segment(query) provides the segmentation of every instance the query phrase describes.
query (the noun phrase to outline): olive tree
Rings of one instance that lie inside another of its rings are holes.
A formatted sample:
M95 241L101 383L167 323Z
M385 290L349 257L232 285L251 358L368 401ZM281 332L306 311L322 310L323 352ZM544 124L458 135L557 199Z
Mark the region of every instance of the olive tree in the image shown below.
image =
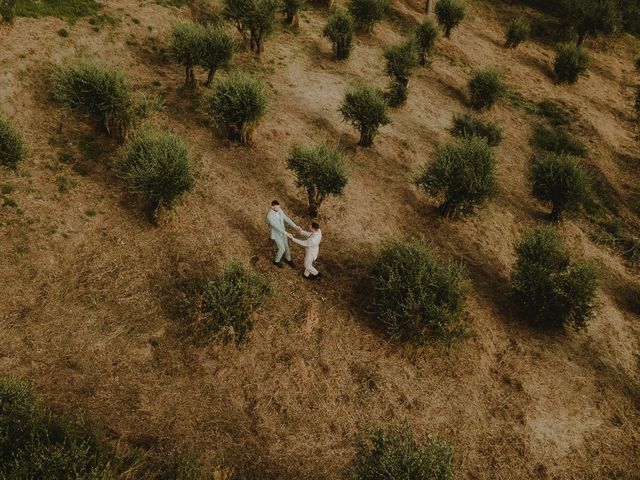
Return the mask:
M557 51L554 67L554 71L558 81L572 84L577 82L578 78L586 72L590 63L590 56L582 47L573 45L564 45Z
M370 146L380 126L390 123L387 105L381 93L373 87L367 84L361 83L352 87L346 92L345 97L339 109L342 115L344 120L352 125L360 131L360 137L359 144L365 147Z
M354 21L352 16L346 11L342 9L337 9L328 19L323 31L323 36L331 41L333 45L333 49L336 59L341 60L348 58L352 48L352 42L354 31Z
M286 23L290 26L297 26L299 23L299 12L302 7L304 3L304 0L284 0L284 10L286 17Z
M220 69L227 68L230 64L236 49L236 42L232 35L227 30L220 26L209 25L202 29L202 52L199 60L198 65L208 70L208 75L204 86L210 86L214 78L215 73Z
M179 64L185 68L185 84L192 87L196 87L197 83L195 73L195 67L200 63L204 50L202 30L202 26L191 22L182 22L174 25L169 35L169 49L171 57Z
M338 196L342 194L348 180L346 165L344 155L340 149L325 142L322 142L309 149L301 146L295 146L290 153L287 163L288 168L296 175L296 182L298 186L306 189L308 197L309 207L308 212L311 217L317 216L319 207L328 196Z
M418 58L414 43L410 41L401 44L389 47L384 52L384 56L386 61L385 70L388 76L390 76L392 81L389 96L389 104L392 106L398 106L404 104L407 98L408 86L409 78L413 69L418 63Z
M521 19L515 19L510 23L506 33L506 40L505 47L516 49L520 44L524 42L529 38L530 34L530 25Z
M622 15L619 4L616 0L560 0L559 14L563 23L574 29L577 35L577 46L582 45L585 39L591 36L595 36L601 33L606 34L611 34L616 32L622 25Z
M420 65L425 65L428 57L429 59L433 53L438 35L437 27L435 23L430 17L426 17L423 21L417 28L415 32L415 37L419 58Z
M374 24L382 19L384 16L388 7L388 0L348 0L347 7L350 13L355 20L358 29L364 32L371 32Z
M479 110L491 107L506 94L507 88L501 73L493 69L489 68L476 72L469 81L468 85L470 96L470 103L472 107Z
M438 20L443 29L445 38L449 38L452 30L462 22L466 13L466 5L463 0L439 0L436 4L435 9L435 13Z
M235 25L245 42L249 44L250 49L259 55L263 52L263 41L274 31L277 21L277 14L283 10L283 4L282 0L223 0L223 15Z

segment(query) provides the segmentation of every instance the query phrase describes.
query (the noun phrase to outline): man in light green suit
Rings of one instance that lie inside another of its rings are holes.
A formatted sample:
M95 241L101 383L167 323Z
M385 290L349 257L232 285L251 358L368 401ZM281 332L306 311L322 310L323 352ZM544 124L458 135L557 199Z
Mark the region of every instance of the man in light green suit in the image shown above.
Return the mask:
M268 213L267 217L271 230L271 238L276 244L277 250L274 263L277 267L282 268L281 260L284 254L286 263L292 267L294 267L289 248L285 222L299 232L301 231L301 227L297 226L282 210L278 201L274 200Z

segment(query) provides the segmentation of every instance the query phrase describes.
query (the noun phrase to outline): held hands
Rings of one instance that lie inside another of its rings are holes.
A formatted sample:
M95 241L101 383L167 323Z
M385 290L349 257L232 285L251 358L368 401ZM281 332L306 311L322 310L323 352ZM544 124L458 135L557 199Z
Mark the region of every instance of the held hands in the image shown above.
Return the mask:
M293 235L287 232L286 235L289 239L293 239L294 238Z
M299 226L297 226L296 225L295 230L298 234L302 231L302 228Z

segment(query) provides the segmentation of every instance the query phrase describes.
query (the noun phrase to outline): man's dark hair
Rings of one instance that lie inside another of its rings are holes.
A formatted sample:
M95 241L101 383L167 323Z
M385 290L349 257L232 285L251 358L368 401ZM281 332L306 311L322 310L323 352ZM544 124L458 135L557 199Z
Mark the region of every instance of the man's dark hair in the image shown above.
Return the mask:
M312 221L311 226L314 230L318 230L320 227L318 223L317 222L313 222Z
M278 201L277 200L273 200L271 203L272 206L280 205Z

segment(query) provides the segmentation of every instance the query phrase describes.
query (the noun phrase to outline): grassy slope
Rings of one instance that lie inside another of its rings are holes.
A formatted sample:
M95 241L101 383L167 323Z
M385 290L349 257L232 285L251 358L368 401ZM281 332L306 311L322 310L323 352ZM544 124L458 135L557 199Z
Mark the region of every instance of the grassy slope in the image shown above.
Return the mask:
M336 64L320 34L325 15L321 10L304 13L299 33L282 31L269 41L261 64L243 54L237 65L269 81L272 107L250 150L229 145L213 136L181 88L181 69L167 62L162 52L165 31L181 11L128 0L106 3L105 12L142 19L96 33L79 21L65 40L55 34L64 23L55 19L20 19L0 35L0 106L24 125L33 153L16 174L3 171L0 183L14 185L17 208L0 208L1 270L4 292L0 305L0 372L34 379L51 403L85 410L93 418L108 423L115 435L147 447L166 440L191 443L203 449L212 463L227 463L251 478L339 478L353 453L351 439L364 426L409 419L418 434L439 433L454 444L465 478L631 478L638 469L638 306L638 281L612 253L591 243L584 223L570 220L561 229L578 254L596 262L602 270L601 313L587 331L550 339L519 324L505 299L513 242L524 229L543 219L543 208L529 196L525 173L531 151L528 141L537 118L504 104L488 115L506 125L506 139L499 153L500 196L476 217L462 222L443 222L436 216L435 205L409 184L414 171L445 141L452 113L464 110L466 80L475 67L497 66L526 99L559 101L578 117L577 130L589 148L589 159L602 175L624 220L637 223L638 151L632 131L633 58L638 46L628 38L592 46L595 68L576 87L555 86L549 77L552 48L533 42L514 52L503 51L502 25L520 9L479 5L450 40L442 40L431 68L418 71L410 83L409 105L395 112L370 151L355 148L356 134L340 120L337 108L346 86L363 77L383 87L381 47L400 39L400 28L419 19L421 2L396 3L396 22L378 25L371 37L358 38L352 60ZM141 92L164 95L167 109L154 120L185 136L203 161L196 189L160 228L150 227L122 193L108 170L115 146L49 101L49 68L76 54L91 55L123 65ZM475 336L450 350L430 349L420 353L385 343L360 312L367 298L356 288L372 253L385 238L396 236L421 238L467 263L475 289L468 310ZM304 219L304 196L285 169L284 155L295 141L311 142L321 136L340 142L348 152L352 177L344 198L325 202L321 216L325 238L320 261L328 280L307 286L290 270L272 272L264 218L270 199L279 198L290 215ZM172 319L176 284L230 256L253 262L274 279L278 295L257 319L257 327L245 347L192 345ZM60 161L60 152L72 153L74 162ZM59 185L65 181L72 187L62 194Z

